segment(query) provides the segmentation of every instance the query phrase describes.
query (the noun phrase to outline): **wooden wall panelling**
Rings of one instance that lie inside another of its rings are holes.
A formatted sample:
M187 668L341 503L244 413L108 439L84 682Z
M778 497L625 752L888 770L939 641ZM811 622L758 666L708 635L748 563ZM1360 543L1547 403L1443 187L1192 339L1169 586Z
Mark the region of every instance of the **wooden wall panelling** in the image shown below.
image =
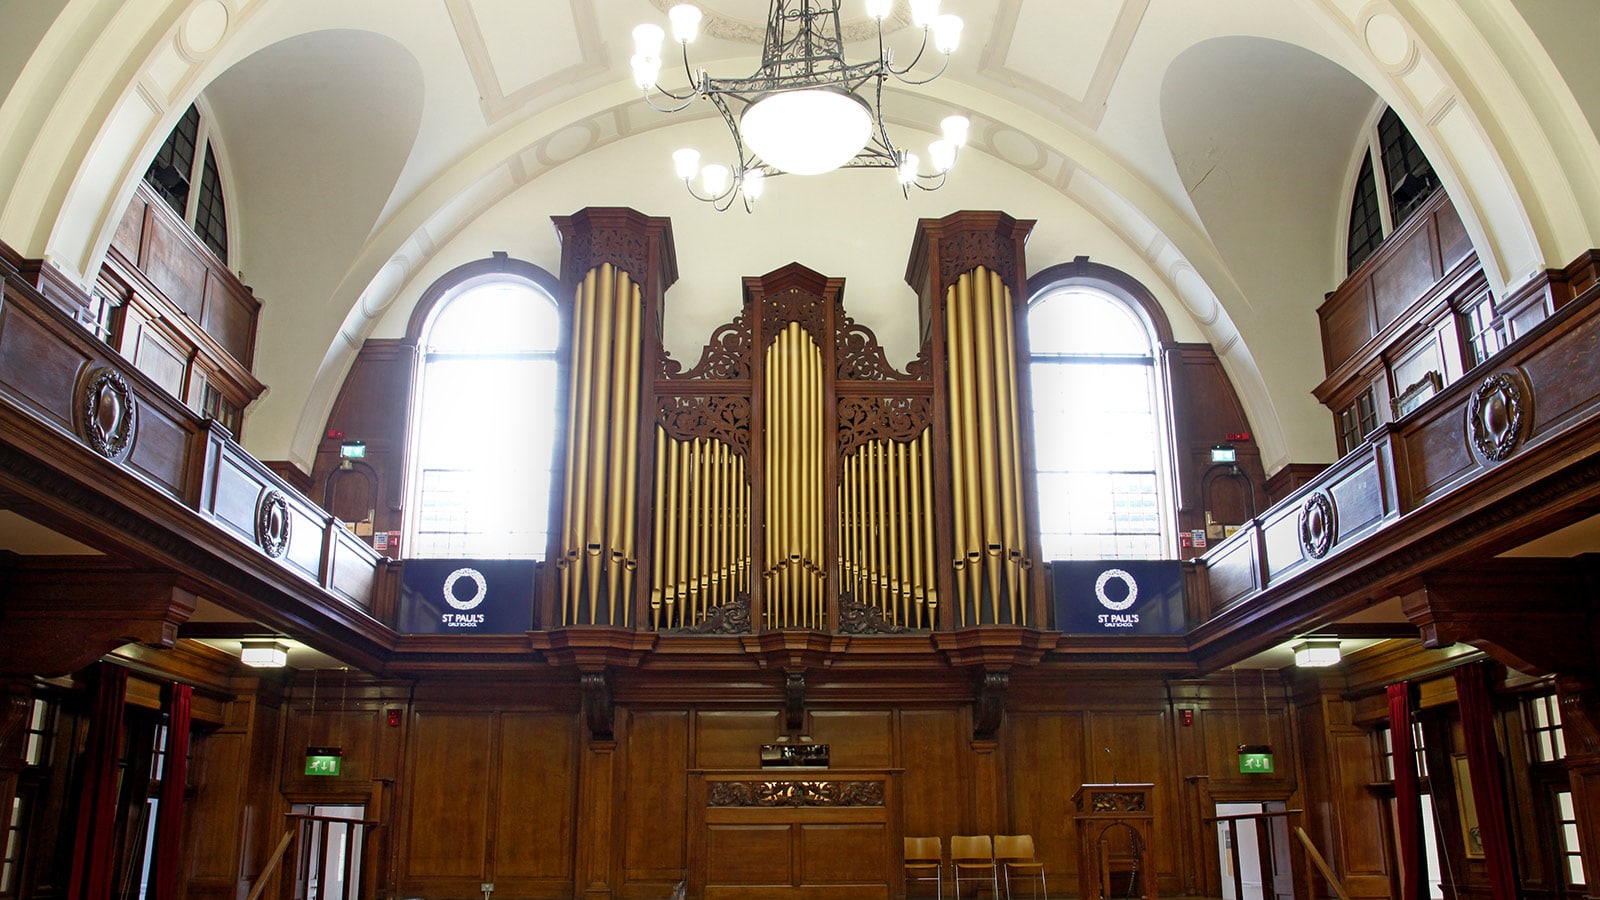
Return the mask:
M774 742L783 730L780 711L769 710L696 710L693 714L693 769L750 769L760 766L759 749L761 744Z
M690 711L682 709L652 710L629 710L622 716L624 732L622 806L619 829L622 835L619 896L623 900L643 900L668 896L673 885L686 875L688 864L688 788Z
M405 896L471 896L478 883L492 880L488 867L491 850L489 830L494 742L494 714L489 711L429 709L413 712L406 784L406 830L400 853L402 867L398 890Z
M1266 510L1269 500L1265 476L1254 440L1233 442L1238 459L1236 467L1213 465L1210 458L1211 447L1224 441L1228 434L1253 433L1243 406L1215 351L1207 344L1177 344L1167 354L1166 374L1176 459L1179 529L1189 531L1208 526L1207 512L1216 524L1238 525ZM1179 552L1186 557L1205 551L1203 547Z
M1155 785L1152 793L1158 814L1152 826L1156 837L1154 850L1160 891L1167 896L1178 892L1177 849L1180 829L1174 817L1179 781L1173 757L1166 711L1118 711L1090 710L1084 714L1083 753L1094 762L1087 764L1085 778L1096 783L1128 782L1133 783L1149 782ZM1112 749L1110 755L1103 752L1108 747Z
M830 765L839 768L883 769L893 766L895 754L894 713L891 709L849 710L812 709L808 712L809 733L814 742L830 744Z
M902 708L897 715L897 765L901 768L900 789L903 834L917 836L940 836L948 852L950 835L973 833L973 798L966 786L970 784L970 763L964 747L971 734L970 718L959 708L917 708Z
M279 766L281 714L281 684L242 676L233 680L236 694L227 711L227 719L221 728L205 734L196 744L192 780L196 793L186 803L183 859L186 865L187 896L196 900L233 900L254 885L272 850L286 829L282 813L286 810L277 780L260 776Z
M70 433L75 433L77 397L72 389L85 369L100 361L66 338L66 327L43 310L26 303L19 292L7 282L0 297L0 388L15 402Z
M578 727L571 714L540 712L505 712L500 715L495 781L493 875L497 891L504 890L515 896L572 890L572 851L577 823L571 813L576 801L571 773L578 769Z
M1038 859L1044 863L1048 879L1064 886L1076 882L1078 867L1078 840L1071 817L1075 809L1070 798L1079 786L1091 779L1086 775L1084 756L1084 713L1076 711L1048 711L1009 714L1005 724L1010 778L1008 785L1009 819L1002 832L1032 834Z

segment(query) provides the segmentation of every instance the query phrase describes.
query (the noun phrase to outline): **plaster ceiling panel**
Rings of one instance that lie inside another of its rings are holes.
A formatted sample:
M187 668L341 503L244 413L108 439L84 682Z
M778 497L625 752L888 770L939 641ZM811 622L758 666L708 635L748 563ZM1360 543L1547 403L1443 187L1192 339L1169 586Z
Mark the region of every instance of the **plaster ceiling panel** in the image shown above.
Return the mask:
M447 0L447 6L465 57L479 92L486 120L490 124L560 87L572 85L606 70L606 62L596 21L590 3L541 2L533 5L522 0Z
M101 555L98 551L9 510L0 510L0 549L24 555Z
M1078 0L1072 5L1070 17L1062 15L1058 5L1020 0L1000 0L993 35L980 64L980 70L991 78L1029 90L1065 111L1089 127L1097 126L1105 110L1106 101L1148 5L1148 0Z

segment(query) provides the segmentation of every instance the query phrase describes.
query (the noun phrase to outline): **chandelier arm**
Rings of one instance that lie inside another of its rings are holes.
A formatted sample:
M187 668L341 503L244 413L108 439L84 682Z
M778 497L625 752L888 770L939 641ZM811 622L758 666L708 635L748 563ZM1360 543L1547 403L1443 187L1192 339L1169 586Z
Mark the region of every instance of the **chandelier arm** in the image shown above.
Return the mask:
M724 95L720 93L709 93L708 97L717 108L729 130L735 149L736 166L734 184L741 184L745 173L756 158L754 154L746 155L741 133L736 120L727 105Z
M902 78L916 66L926 51L929 40L930 27L924 26L922 33L922 41L917 52L910 62L903 69L897 70L885 61L885 68L894 75ZM882 52L880 47L880 58Z
M658 105L652 100L648 91L644 92L644 98L647 104L655 111L665 113L673 113L683 110L693 103L696 98L696 93L691 93L684 96L680 96L657 86L657 90L665 96L681 101L680 105L663 107Z
M895 72L896 76L902 83L913 86L926 84L940 77L947 69L950 57L950 54L945 54L943 60L939 69L926 78L918 80L906 78L905 73ZM907 67L906 72L910 72L910 67Z
M886 79L880 76L875 82L875 101L873 105L873 113L876 123L878 134L876 138L893 163L897 165L899 158L899 152L888 134L886 122L882 114L883 90Z

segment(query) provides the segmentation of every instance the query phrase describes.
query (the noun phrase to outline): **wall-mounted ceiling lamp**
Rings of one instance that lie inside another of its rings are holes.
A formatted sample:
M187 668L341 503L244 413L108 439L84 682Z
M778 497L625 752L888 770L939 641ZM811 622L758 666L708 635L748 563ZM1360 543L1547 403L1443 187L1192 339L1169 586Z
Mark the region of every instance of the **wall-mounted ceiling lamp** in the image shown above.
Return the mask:
M246 665L257 668L280 668L286 666L289 646L281 640L246 640L241 642L240 660Z
M1338 664L1341 660L1341 647L1340 640L1336 638L1308 638L1290 645L1290 649L1294 652L1295 664L1299 667L1325 667Z
M958 16L938 13L939 0L910 0L911 22L922 31L921 44L905 67L895 68L891 51L885 45L883 23L891 14L895 0L865 0L865 13L876 22L878 57L869 61L846 63L839 0L771 0L760 67L745 78L714 78L690 66L686 47L697 35L703 14L686 2L668 10L673 38L680 44L688 87L674 91L659 85L665 30L651 23L634 28L635 53L631 60L634 77L651 108L667 113L683 110L697 99L710 100L729 129L734 151L732 165L717 163L701 166L699 151L685 148L673 154L676 171L693 196L726 211L738 194L749 212L769 177L783 174L814 175L845 167L894 169L904 194L913 186L932 191L942 186L967 135L969 121L956 114L941 121L942 136L927 148L932 173L923 173L918 156L895 144L886 124L882 106L884 86L891 76L906 84L925 84L942 74L959 41L963 21ZM911 74L931 43L940 56L939 69L923 78ZM668 99L660 106L652 91Z

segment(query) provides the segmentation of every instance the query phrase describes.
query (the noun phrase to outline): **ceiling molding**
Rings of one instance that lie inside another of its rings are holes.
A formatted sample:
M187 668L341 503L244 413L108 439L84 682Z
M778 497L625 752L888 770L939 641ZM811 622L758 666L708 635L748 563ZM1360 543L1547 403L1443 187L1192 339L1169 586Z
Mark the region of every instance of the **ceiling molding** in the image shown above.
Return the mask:
M1097 129L1105 114L1107 99L1120 73L1150 0L1125 0L1101 50L1101 55L1083 97L1077 97L1009 66L1011 45L1016 32L1023 0L1000 0L991 36L978 65L979 74L1002 84L1025 89L1046 100L1091 129Z
M478 90L486 124L492 125L555 89L608 73L609 65L599 27L590 4L577 0L569 0L580 61L506 93L472 4L473 0L444 0L467 65Z

